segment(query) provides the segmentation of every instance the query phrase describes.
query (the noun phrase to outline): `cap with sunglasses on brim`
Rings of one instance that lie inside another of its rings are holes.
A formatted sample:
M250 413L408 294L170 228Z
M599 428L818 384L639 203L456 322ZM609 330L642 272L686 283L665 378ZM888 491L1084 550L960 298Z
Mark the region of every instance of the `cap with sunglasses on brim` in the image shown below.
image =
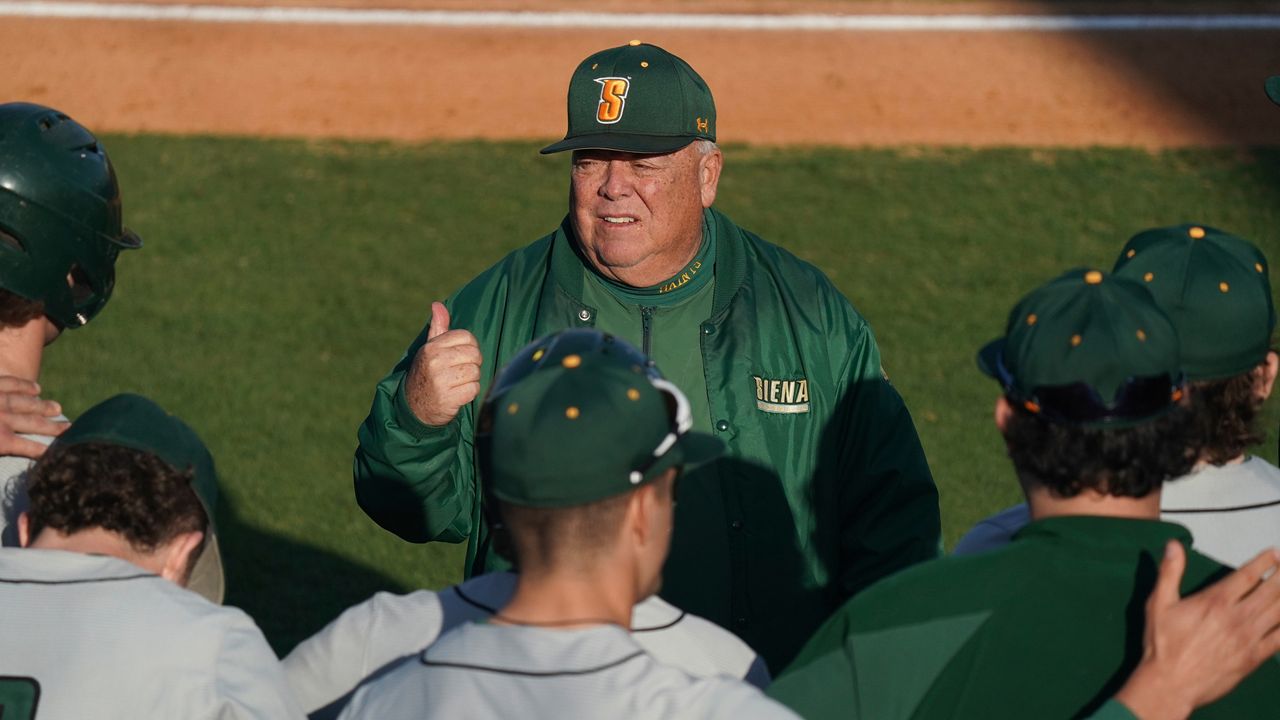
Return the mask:
M1246 372L1266 359L1276 321L1266 258L1256 246L1245 240L1209 226L1186 224L1146 230L1132 237L1121 252L1114 270L1116 276L1141 282L1170 317L1180 337L1183 369L1190 380L1224 379Z
M192 473L191 485L208 518L208 537L186 587L218 605L223 602L225 591L225 580L216 531L215 515L218 491L218 479L212 455L197 434L184 422L147 398L134 394L119 394L96 405L75 420L53 443L54 448L94 442L120 446L154 455L177 471Z
M552 508L582 505L626 493L654 479L670 468L689 468L715 459L723 453L724 443L716 437L693 431L689 402L678 388L663 378L642 353L624 341L593 329L570 329L547 336L526 347L501 371L480 412L476 440L481 479L488 491L499 500L519 506Z
M988 343L978 354L979 369L999 382L1010 402L1049 421L1088 427L1126 427L1159 417L1174 408L1183 395L1179 340L1173 324L1141 283L1092 269L1071 270L1031 292L1018 303L1009 315L1005 336Z
M583 60L571 77L568 92L568 129L564 139L542 149L542 155L568 150L597 149L646 154L674 152L699 139L716 140L716 109L710 89L698 73L684 60L660 47L634 40L629 44L600 51Z

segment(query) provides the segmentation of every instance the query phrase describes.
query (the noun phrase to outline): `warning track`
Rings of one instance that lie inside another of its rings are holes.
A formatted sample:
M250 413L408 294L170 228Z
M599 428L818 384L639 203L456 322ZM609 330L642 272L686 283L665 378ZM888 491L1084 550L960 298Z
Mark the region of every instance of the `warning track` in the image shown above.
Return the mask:
M1280 143L1280 110L1267 101L1260 86L1267 75L1280 73L1280 13L1049 13L1044 6L939 6L892 5L887 8L857 4L786 5L794 12L755 12L755 6L679 4L689 12L619 13L585 12L570 1L559 11L535 11L516 5L467 10L416 6L380 10L346 7L76 3L0 1L0 49L8 69L0 78L0 97L54 104L102 130L411 140L476 138L543 139L562 134L564 85L575 62L594 50L638 37L683 55L706 77L717 96L721 140L777 144L886 145L901 144L1166 146Z

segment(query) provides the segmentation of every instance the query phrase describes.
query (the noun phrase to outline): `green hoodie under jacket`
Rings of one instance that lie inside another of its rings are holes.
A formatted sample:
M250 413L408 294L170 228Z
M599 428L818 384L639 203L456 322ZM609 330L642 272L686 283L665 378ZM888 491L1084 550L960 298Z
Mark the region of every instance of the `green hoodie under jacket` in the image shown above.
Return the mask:
M937 492L908 410L883 373L878 348L868 323L818 269L739 227L718 211L708 210L707 221L716 238L711 313L696 329L710 417L694 422L710 428L728 444L726 457L681 479L670 558L664 572L663 596L675 605L723 625L755 647L775 673L788 663L814 630L851 595L895 571L939 555L940 525ZM353 467L358 504L381 526L409 541L468 542L466 576L509 566L492 550L473 455L473 421L494 374L517 352L534 339L563 328L594 326L599 312L584 302L584 283L591 282L567 217L555 232L507 256L446 300L452 327L473 331L483 354L481 394L444 427L426 426L412 413L401 380L428 333L425 327L393 370L378 384L369 416L360 428ZM592 447L565 447L565 455L595 453Z

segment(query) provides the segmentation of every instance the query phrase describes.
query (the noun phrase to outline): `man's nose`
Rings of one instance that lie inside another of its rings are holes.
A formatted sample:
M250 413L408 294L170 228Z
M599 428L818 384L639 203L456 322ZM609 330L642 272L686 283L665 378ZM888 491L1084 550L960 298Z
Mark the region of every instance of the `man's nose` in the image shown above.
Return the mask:
M629 196L633 189L634 176L629 165L621 161L612 161L607 164L604 177L599 191L600 195L610 200L614 200Z

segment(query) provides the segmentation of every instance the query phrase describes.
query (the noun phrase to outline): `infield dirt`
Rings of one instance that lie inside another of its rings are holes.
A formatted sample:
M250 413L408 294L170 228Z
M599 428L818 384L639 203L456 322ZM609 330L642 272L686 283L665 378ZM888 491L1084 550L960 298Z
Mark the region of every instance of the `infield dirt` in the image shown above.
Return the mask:
M1074 146L1103 145L1169 146L1280 143L1280 113L1261 92L1263 78L1280 72L1280 31L1021 32L685 31L621 27L616 30L513 29L241 24L33 19L0 17L0 97L53 104L103 131L397 139L543 139L562 135L566 79L577 61L592 51L637 38L662 45L689 60L705 76L718 98L720 140L771 144L872 145L921 144ZM702 3L666 1L643 6L644 12L1049 13L1098 11L1099 5L1026 4L787 2L712 0ZM399 0L403 8L553 10L548 4L523 1ZM566 0L555 7L635 12L638 7L613 0L594 3ZM1148 12L1152 5L1107 6L1106 12ZM329 5L364 6L355 0L337 0ZM1187 13L1198 8L1174 3L1171 9ZM285 0L270 4L300 6L305 0Z

